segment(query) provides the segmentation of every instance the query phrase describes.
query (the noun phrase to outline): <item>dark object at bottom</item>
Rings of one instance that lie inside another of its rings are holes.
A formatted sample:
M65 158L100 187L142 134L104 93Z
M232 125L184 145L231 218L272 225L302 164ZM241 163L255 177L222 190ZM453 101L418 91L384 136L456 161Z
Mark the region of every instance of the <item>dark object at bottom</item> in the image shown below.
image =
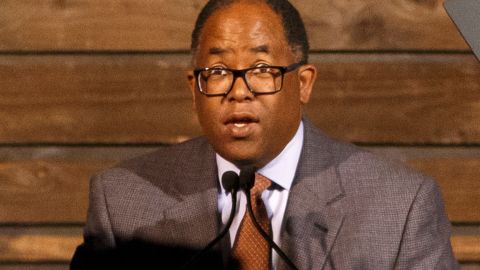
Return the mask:
M161 246L147 243L133 241L128 243L119 245L115 250L97 251L90 250L86 245L78 246L70 265L70 270L115 269L178 269L188 260L193 256L198 253L198 250L184 247ZM235 269L235 263L230 260L225 268L222 255L217 249L206 253L200 258L188 269Z

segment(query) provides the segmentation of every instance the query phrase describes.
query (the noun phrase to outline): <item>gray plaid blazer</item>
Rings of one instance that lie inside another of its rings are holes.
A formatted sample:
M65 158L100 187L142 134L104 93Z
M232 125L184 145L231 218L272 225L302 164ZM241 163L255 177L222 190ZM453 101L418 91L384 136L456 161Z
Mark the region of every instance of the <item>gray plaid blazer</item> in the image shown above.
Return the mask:
M410 169L378 157L354 146L336 141L321 133L308 120L304 120L305 132L304 145L294 181L290 193L281 234L282 248L299 269L458 269L450 244L450 224L446 217L440 193L434 180ZM194 249L200 249L216 236L220 229L217 205L218 182L214 151L205 138L198 138L181 144L164 147L153 153L121 163L116 167L100 173L92 178L87 222L84 230L86 246L93 250L114 250L122 243L137 239L163 245L188 247ZM280 259L278 269L288 269Z

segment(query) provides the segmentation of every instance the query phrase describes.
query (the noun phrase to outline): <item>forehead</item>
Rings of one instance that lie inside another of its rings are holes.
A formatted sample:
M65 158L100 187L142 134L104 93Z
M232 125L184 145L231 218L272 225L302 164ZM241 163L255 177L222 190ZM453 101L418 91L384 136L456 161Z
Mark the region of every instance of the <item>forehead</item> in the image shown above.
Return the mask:
M281 17L270 8L267 4L258 1L256 2L237 2L214 12L210 18L208 18L200 34L198 51L200 51L202 56L223 53L236 53L240 52L263 53L270 53L276 50L286 51L289 47L285 35Z

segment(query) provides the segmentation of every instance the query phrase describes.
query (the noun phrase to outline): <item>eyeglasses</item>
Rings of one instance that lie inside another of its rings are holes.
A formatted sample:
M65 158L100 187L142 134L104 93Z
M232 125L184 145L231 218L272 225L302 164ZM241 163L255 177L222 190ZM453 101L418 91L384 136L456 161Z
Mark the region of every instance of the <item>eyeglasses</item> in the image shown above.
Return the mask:
M239 77L243 78L250 92L254 94L270 94L278 92L282 89L284 74L294 70L303 65L303 61L286 66L263 66L255 67L239 70L219 67L194 69L194 73L197 83L199 91L206 96L226 96L231 91L236 80Z

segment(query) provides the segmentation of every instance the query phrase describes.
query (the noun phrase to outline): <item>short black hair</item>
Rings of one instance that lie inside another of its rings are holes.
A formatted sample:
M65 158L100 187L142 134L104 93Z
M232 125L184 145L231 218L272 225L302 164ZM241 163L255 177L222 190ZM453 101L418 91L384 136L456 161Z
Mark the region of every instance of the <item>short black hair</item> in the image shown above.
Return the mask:
M297 58L303 63L307 63L308 61L309 44L307 35L303 21L297 9L287 0L263 0L275 13L279 15L282 21L284 32L288 42ZM213 14L216 11L233 4L236 0L209 0L207 4L202 9L197 18L194 29L191 36L191 49L193 53L196 50L199 44L199 40L204 24Z

